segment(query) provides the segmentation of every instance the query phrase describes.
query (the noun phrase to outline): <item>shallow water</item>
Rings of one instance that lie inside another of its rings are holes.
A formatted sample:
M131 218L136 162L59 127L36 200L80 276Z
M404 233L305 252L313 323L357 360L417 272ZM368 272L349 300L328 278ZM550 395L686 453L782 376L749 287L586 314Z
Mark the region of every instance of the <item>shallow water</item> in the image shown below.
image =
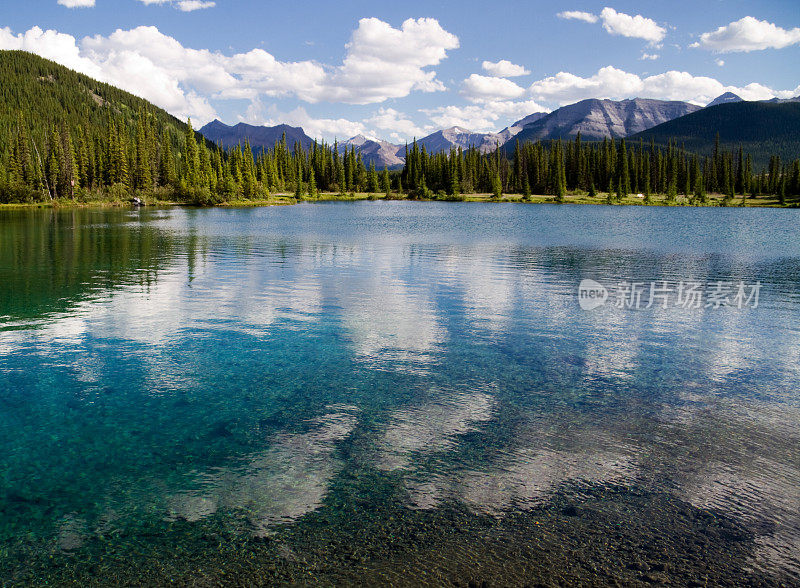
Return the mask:
M10 584L55 583L378 583L412 584L743 583L767 585L800 580L800 211L788 210L368 202L315 204L257 209L34 210L0 211L0 577ZM674 305L679 283L730 284L730 306L689 308ZM610 300L595 310L581 310L577 286L585 278L607 286ZM640 309L614 304L620 282L644 283ZM760 286L758 303L732 300L738 283ZM671 288L667 308L648 302L650 283Z

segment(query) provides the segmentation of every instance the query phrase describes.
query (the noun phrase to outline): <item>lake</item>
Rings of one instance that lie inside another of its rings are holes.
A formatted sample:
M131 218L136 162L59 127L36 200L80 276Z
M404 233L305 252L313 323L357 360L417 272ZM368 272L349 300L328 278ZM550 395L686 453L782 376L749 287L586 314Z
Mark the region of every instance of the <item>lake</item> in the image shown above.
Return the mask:
M0 577L9 584L271 584L524 585L638 583L775 585L800 581L800 210L388 202L361 202L246 209L148 209L0 210Z

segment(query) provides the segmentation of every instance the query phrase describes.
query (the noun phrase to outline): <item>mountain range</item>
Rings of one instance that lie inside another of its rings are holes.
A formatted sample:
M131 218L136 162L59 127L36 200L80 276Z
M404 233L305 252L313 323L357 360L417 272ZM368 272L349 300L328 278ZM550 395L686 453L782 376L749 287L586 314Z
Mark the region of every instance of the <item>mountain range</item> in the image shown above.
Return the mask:
M226 125L217 119L200 128L199 132L209 140L227 149L249 142L253 149L265 148L272 148L285 136L288 149L293 152L295 143L299 143L305 151L313 144L313 140L299 127L294 127L284 124L271 127L250 125L245 123L239 123L233 126Z
M210 141L227 149L247 143L255 150L273 148L285 135L288 149L292 151L297 142L306 150L314 141L299 127L292 127L284 124L271 127L239 123L233 126L226 125L217 119L200 128L199 132ZM481 153L489 153L507 142L526 126L548 115L541 112L532 114L497 133L477 133L456 126L438 131L417 140L417 144L432 153L445 152L451 149L476 147ZM345 148L354 147L361 152L365 165L373 164L379 169L385 166L393 169L404 166L405 146L357 135L338 144L339 153L343 152Z
M725 92L704 108L687 102L635 98L628 100L589 99L559 108L549 113L542 112L534 113L495 133L479 133L457 126L436 131L416 141L430 153L446 152L451 149L476 147L481 153L489 153L499 147L510 151L517 142L574 138L579 133L587 141L633 137L665 143L668 137L676 138L690 149L707 152L712 145L717 125L722 125L723 140L729 148L738 142L748 143L753 151L765 150L770 137L785 137L784 129L775 126L780 116L789 117L785 122L794 130L790 109L783 115L755 106L740 107L750 118L746 121L730 120L726 115L740 110L718 112L718 108L739 104L751 105L783 105L800 101L800 97L747 103L734 93ZM271 127L259 127L241 123L231 127L215 120L199 130L207 139L226 148L249 141L253 148L272 148L285 132L289 149L297 142L307 149L314 141L299 128L282 125ZM405 146L358 135L339 144L340 152L351 146L359 150L366 165L396 169L404 164ZM790 135L782 140L781 154L797 156L797 141ZM711 125L702 133L701 124Z
M562 107L535 122L528 124L514 137L514 141L530 141L574 138L579 132L586 140L601 140L605 138L623 138L656 126L660 124L696 111L702 108L685 102L638 99L615 101L609 100L587 99L574 104Z

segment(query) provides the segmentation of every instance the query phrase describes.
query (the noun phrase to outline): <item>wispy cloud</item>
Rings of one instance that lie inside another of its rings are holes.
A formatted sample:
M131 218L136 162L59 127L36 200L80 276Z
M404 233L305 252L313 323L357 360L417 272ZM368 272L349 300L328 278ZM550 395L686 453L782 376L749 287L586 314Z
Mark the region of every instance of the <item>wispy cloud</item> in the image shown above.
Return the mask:
M95 7L95 0L58 0L57 4L64 6L68 8L72 8Z
M138 0L146 5L170 5L183 12L190 12L198 10L212 8L216 6L216 2L205 0Z
M564 11L557 14L558 17L563 19L570 20L578 20L593 24L598 22L599 18L597 15L588 12L578 11Z
M178 9L184 12L188 12L215 7L216 3L213 1L191 0L181 0L176 3Z

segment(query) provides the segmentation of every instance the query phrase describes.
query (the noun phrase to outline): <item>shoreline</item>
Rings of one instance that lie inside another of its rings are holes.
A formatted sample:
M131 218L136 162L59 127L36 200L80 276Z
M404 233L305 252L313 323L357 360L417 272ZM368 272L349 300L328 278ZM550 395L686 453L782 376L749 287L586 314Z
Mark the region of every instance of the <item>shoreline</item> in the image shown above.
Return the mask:
M667 201L664 195L652 196L649 203L634 195L629 195L619 201L608 202L608 195L603 193L593 197L582 194L567 194L560 203L555 196L541 195L533 195L526 199L520 194L505 194L498 199L489 194L470 194L437 198L409 198L405 195L393 194L388 197L384 194L378 195L367 193L344 195L337 193L323 193L315 197L305 197L297 200L291 193L280 193L265 199L241 200L231 200L208 206L169 200L157 200L152 203L145 199L146 207L241 208L295 205L304 202L402 201L417 202L478 202L498 204L506 203L527 204L582 204L612 206L644 206L687 207L772 208L787 209L800 208L800 199L787 200L787 204L781 205L778 197L770 196L747 197L744 201L738 196L724 204L726 198L720 194L708 194L706 202L693 202L688 198L681 196L672 201ZM0 203L0 210L40 208L64 209L85 208L132 208L130 202L117 200L99 200L77 201L66 199L42 202Z

